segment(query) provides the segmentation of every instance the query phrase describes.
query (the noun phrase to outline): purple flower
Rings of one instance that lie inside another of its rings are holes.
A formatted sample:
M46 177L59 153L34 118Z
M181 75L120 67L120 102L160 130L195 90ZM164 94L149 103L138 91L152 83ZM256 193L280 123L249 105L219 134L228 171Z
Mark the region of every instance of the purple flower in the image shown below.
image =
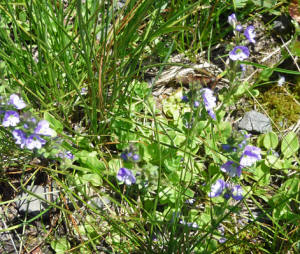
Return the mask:
M20 118L18 112L14 111L13 111L9 110L11 111L6 111L4 117L3 121L2 123L4 127L15 126L20 122Z
M235 28L236 27L237 19L235 13L234 13L228 16L228 23Z
M240 67L242 72L245 72L246 70L246 65L245 64L241 64Z
M202 98L203 98L204 104L206 109L210 116L214 119L216 119L216 117L214 113L213 108L216 107L216 97L213 96L213 91L207 88L204 88L200 90Z
M241 133L244 133L244 139L240 142L242 143L238 144L238 146L240 149L244 149L245 145L246 146L248 142L247 138L248 140L251 136L251 134L248 134L244 132Z
M134 161L138 161L139 159L139 155L138 154L134 154L132 157L133 162Z
M54 137L56 134L56 132L52 129L49 127L49 122L45 120L42 120L38 122L37 126L34 131L35 134L43 135L48 136Z
M189 100L188 96L185 95L181 97L182 102L188 102Z
M36 123L36 118L33 117L29 119L30 122L35 123Z
M220 179L219 179L211 186L211 190L209 194L207 195L210 197L215 197L220 196L225 188L225 184L224 180Z
M187 228L198 229L199 228L198 224L195 222L188 222L181 220L178 222L183 225L189 227Z
M64 160L64 158L72 160L74 159L74 155L69 151L63 151L65 152L60 152L58 153L58 157L63 158Z
M244 32L245 37L250 41L248 42L255 43L256 43L255 39L254 39L256 35L255 32L255 30L253 26L248 26Z
M25 148L24 147L26 143L26 135L23 131L19 129L16 129L12 131L12 134L16 141L15 143L20 145L21 148Z
M243 46L236 46L231 52L230 50L229 57L230 59L234 61L238 60L242 60L240 61L247 59L249 57L250 53L247 47Z
M120 156L121 158L122 159L125 161L128 161L129 159L126 152L123 152L123 154L122 152Z
M221 170L222 172L226 172L228 173L230 177L234 177L236 176L240 177L241 173L241 167L236 163L232 161L229 161L227 162L221 166Z
M261 149L254 146L247 145L244 150L240 160L240 163L241 167L249 167L253 165L256 161L261 160Z
M65 158L72 160L74 159L74 155L69 151L66 151L65 154Z
M210 115L212 119L216 120L216 116L213 110L209 109L211 110L207 110L208 114Z
M82 95L86 95L88 93L88 89L84 87L83 89L82 87L80 94Z
M222 144L221 146L224 151L229 152L234 151L234 147L228 144Z
M235 29L237 32L241 32L243 29L242 25L238 24L237 24Z
M134 154L134 150L135 150L132 146L128 149L127 149L123 152L122 152L120 156L125 162L130 160L136 162L138 161L140 157L139 156L138 154Z
M46 145L46 141L39 136L40 135L33 134L31 135L26 139L26 144L25 142L26 148L27 148L31 150L33 150L35 148L40 149L45 143Z
M240 185L235 185L231 190L231 194L232 198L238 201L242 199L243 197L243 191Z
M192 199L188 199L184 202L187 204L192 205L195 201L195 199L191 198Z
M117 180L123 183L123 181L126 185L130 185L135 183L136 181L136 179L130 170L126 168L120 168L117 175Z
M194 106L195 108L199 107L200 103L199 101L194 101Z
M228 238L222 237L218 240L219 244L220 242L221 244L226 242L228 240L226 239Z
M11 94L10 97L8 104L10 104L14 106L19 110L20 110L26 107L26 105L24 101L16 94Z

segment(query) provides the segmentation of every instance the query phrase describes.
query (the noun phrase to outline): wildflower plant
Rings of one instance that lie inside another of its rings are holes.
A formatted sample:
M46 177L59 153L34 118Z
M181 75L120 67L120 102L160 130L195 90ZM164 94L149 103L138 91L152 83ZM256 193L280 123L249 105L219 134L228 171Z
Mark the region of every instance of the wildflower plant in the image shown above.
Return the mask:
M57 239L55 231L51 238L51 247L58 252L69 252L73 249L83 253L95 253L104 246L109 246L109 252L144 253L209 253L222 252L232 246L238 246L244 241L255 247L248 231L261 232L268 237L273 230L258 228L260 217L271 218L275 225L281 225L273 218L290 219L296 214L296 209L281 201L287 199L295 201L299 190L299 181L293 176L279 188L282 192L271 197L263 196L266 187L271 181L271 169L282 170L282 176L296 165L295 155L300 147L294 135L286 135L280 149L276 134L265 134L258 138L242 131L234 130L232 123L227 120L229 105L236 103L236 98L244 93L242 80L245 64L251 56L251 45L257 41L255 27L245 27L234 13L229 16L227 25L232 27L235 42L228 46L225 75L228 80L228 87L213 89L192 82L188 88L183 85L170 95L165 95L159 100L153 96L155 86L135 79L143 69L137 69L145 54L151 56L148 51L161 46L156 37L166 31L173 31L172 25L193 14L198 3L191 4L172 15L173 8L168 8L166 1L155 1L155 9L148 0L134 5L128 0L120 12L108 9L101 13L102 6L98 2L82 1L69 2L67 9L50 5L56 12L40 20L52 22L56 15L61 17L46 27L60 43L53 48L54 55L43 48L39 53L38 64L32 61L32 79L27 79L26 90L37 96L42 106L65 118L57 120L48 113L41 119L22 94L13 93L0 97L0 128L11 134L11 138L20 149L32 154L51 159L50 167L41 169L46 171L62 190L61 200L51 204L66 215L61 218L70 228L71 234L62 239ZM253 206L261 196L268 208L259 207L263 214L257 217L242 210L250 210L248 200ZM166 68L168 56L173 53L173 43L164 54L165 60L159 67ZM31 84L36 78L40 81L47 80L47 85L36 86ZM106 16L111 13L113 19L101 20L99 29L97 17ZM48 61L48 67L35 73L44 60ZM280 230L279 234L288 239L290 234ZM76 15L70 24L68 19L76 9ZM166 17L169 21L162 26L158 23ZM237 221L244 217L248 223L243 225ZM30 34L38 23L34 20ZM208 35L200 29L203 39ZM60 15L66 11L71 11L70 15ZM75 211L70 211L70 200ZM67 135L63 130L68 130L73 134ZM42 12L49 8L41 5ZM265 228L273 223L264 223ZM38 38L42 43L45 38ZM52 41L46 38L51 46Z
M47 142L51 143L51 139L55 138L57 135L56 131L50 127L50 123L46 120L42 120L38 121L32 114L28 109L28 106L21 97L20 95L13 93L5 100L4 95L1 99L1 104L2 112L0 118L3 127L7 128L10 132L16 144L22 149L27 149L32 151L36 151L39 155L45 155L46 150L41 149L46 145ZM59 157L59 153L63 153L68 152L61 148L60 149L61 151L56 153L52 155L56 158ZM69 154L65 158L72 158ZM51 151L51 144L49 148Z

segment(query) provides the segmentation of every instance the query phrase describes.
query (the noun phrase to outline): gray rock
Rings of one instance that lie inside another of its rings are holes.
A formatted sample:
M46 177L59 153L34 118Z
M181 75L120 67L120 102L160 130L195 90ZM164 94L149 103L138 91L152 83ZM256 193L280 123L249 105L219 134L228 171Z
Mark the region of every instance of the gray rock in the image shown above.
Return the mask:
M101 197L101 198L97 196L93 197L88 201L88 204L92 205L94 208L99 209L99 208L102 209L106 209L107 206L111 207L111 203L110 200L106 197Z
M17 198L16 205L20 213L26 213L34 215L39 213L49 207L49 204L38 198L29 194L29 193L25 192L21 194L17 196ZM46 200L51 202L55 202L59 196L58 194L59 192L57 189L53 188L50 190L48 186L42 186L36 185L32 187L27 185L27 189L40 197Z
M250 132L266 133L272 131L272 128L270 120L267 116L261 113L257 112L253 110L253 111L248 112L244 115L243 119L239 122L238 127L240 129L246 130Z

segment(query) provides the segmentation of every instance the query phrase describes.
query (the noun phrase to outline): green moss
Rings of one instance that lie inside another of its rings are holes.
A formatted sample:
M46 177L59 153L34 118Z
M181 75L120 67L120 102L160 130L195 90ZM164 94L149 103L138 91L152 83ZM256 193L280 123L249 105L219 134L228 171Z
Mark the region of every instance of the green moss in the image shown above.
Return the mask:
M287 123L288 126L295 123L299 120L300 112L300 106L297 102L297 96L293 94L289 93L282 87L276 86L262 93L259 97L259 101L270 116L276 124Z

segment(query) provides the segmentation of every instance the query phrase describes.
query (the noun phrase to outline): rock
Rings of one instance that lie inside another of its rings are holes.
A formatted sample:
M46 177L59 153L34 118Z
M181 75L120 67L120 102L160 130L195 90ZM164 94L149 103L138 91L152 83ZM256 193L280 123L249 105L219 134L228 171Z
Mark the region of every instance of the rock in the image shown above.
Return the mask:
M111 203L110 200L106 197L101 197L101 198L97 196L93 197L88 201L88 204L92 205L94 208L99 209L106 209L107 206L111 207Z
M267 116L261 113L257 112L253 110L253 111L248 112L244 115L243 119L239 122L238 127L240 129L246 130L250 132L266 133L272 131L272 128L270 120Z
M38 197L33 196L26 192L23 193L17 196L17 198L16 205L20 213L27 213L32 215L36 215L40 213L42 211L49 207L49 204L40 199L36 198ZM32 192L36 195L50 202L55 202L59 196L58 194L59 192L57 189L53 188L50 190L48 186L44 186L36 185L32 187L31 186L27 186L27 190L31 191Z

